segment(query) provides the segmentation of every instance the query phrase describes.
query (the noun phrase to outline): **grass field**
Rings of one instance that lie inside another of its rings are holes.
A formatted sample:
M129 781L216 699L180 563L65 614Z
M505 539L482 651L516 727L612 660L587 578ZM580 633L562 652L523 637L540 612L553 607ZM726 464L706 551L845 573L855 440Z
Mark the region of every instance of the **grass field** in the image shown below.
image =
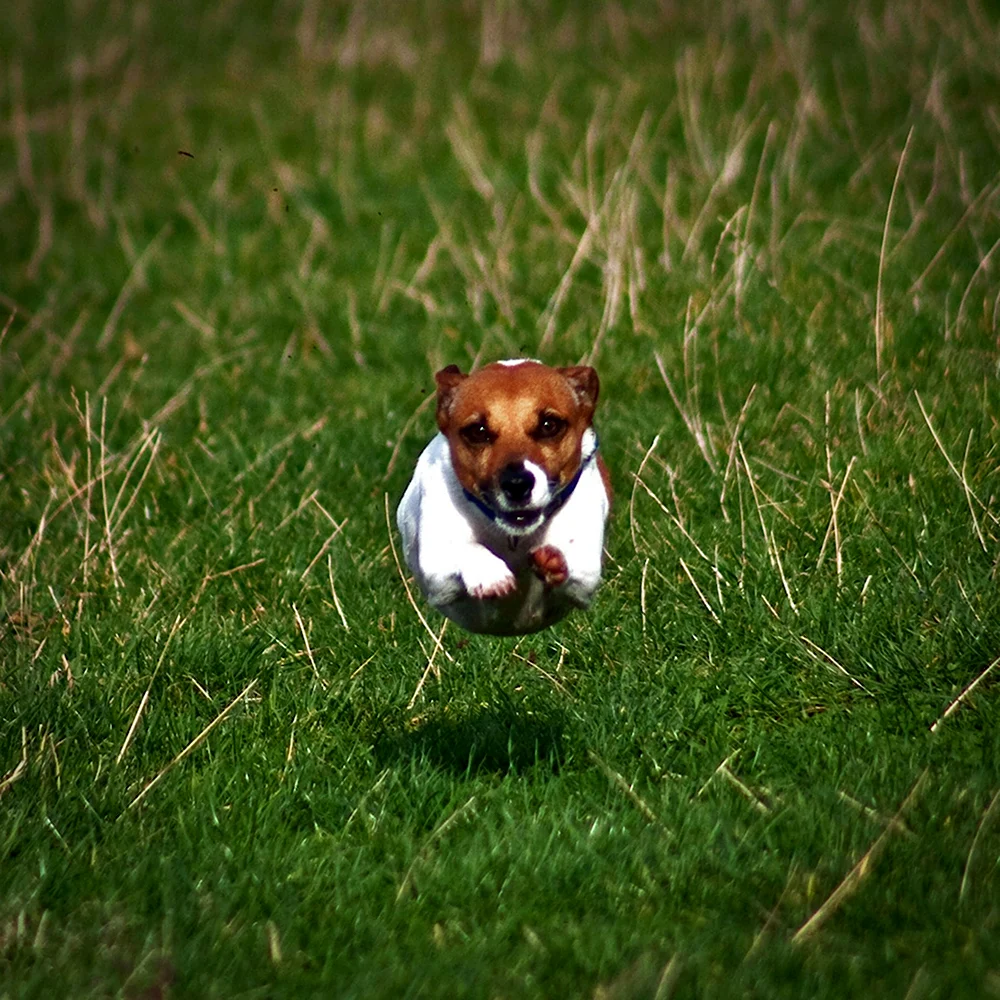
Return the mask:
M721 0L717 5L524 3L114 2L25 0L0 17L0 997L685 997L1000 997L1000 384L1000 21L994 4L855 0L847 5ZM558 363L593 362L603 379L597 426L617 490L602 588L592 610L523 641L467 636L406 596L387 523L432 426L433 371L523 354Z

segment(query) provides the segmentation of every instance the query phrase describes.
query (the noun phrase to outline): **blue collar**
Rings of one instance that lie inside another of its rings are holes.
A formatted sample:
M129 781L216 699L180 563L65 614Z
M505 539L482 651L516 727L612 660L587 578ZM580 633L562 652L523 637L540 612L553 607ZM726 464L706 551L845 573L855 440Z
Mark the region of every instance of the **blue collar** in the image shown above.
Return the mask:
M569 499L577 487L585 469L594 459L598 451L596 437L594 447L590 453L584 457L575 475L538 514L537 524L533 522L532 528L546 520L560 510ZM516 514L495 510L482 499L463 487L463 495L471 503L491 522L499 522L505 526L514 528L521 527L511 520Z

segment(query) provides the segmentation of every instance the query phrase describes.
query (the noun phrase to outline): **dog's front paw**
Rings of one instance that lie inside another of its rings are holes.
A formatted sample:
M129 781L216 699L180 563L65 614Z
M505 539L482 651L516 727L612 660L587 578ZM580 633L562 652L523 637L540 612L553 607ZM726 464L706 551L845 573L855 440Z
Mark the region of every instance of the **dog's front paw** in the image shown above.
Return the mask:
M508 596L516 590L516 578L510 573L505 577L488 584L475 585L469 589L469 595L476 599L495 599Z
M569 574L565 557L559 549L551 545L542 545L531 553L535 573L539 576L547 587L555 587L565 583Z
M505 597L513 593L517 585L516 579L505 562L486 549L482 549L463 567L461 575L468 594L475 599L493 599Z

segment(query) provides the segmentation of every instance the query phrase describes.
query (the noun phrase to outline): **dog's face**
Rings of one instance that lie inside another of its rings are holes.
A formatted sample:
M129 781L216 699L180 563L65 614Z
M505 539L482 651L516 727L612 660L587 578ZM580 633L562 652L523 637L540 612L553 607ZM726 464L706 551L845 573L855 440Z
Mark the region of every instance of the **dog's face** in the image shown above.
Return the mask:
M462 486L493 512L506 530L514 534L530 532L541 523L547 508L579 471L585 436L590 429L599 391L597 372L588 367L552 368L534 361L494 363L468 376L452 365L437 373L437 424L448 439L453 468Z

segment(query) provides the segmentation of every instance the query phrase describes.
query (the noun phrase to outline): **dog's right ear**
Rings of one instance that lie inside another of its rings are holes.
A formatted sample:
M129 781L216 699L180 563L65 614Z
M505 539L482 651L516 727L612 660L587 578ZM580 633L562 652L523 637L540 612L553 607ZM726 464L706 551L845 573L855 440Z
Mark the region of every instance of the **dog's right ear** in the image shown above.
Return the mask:
M435 378L437 386L437 404L436 417L439 430L444 431L448 425L451 402L458 387L468 376L460 371L457 365L452 364L436 373Z

